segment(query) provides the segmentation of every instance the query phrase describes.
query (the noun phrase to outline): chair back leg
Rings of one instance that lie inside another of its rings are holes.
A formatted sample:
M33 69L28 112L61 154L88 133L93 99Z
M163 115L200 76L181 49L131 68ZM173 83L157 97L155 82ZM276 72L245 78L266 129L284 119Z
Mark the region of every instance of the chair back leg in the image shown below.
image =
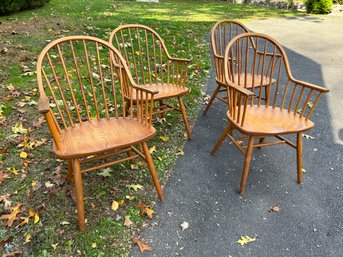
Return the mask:
M254 140L254 137L250 136L246 153L246 155L243 169L241 183L240 190L240 194L243 195L245 190L246 183L248 175L250 164L252 156Z
M181 96L179 96L178 99L179 104L183 120L186 128L188 139L191 140L192 138L191 132L187 117L185 107Z
M67 178L66 178L68 183L72 183L73 181L73 174L72 161L70 160L68 160L68 169Z
M220 89L221 89L222 86L219 84L218 84L215 90L212 94L207 105L206 106L205 111L204 109L203 115L207 115L206 114L208 111L213 102L218 94Z
M231 134L233 129L231 124L229 124L224 130L221 135L219 139L218 139L211 152L211 155L214 155L217 151L223 142L227 135L227 134Z
M160 117L163 118L165 117L165 113L163 112L164 108L164 106L163 108L164 104L162 100L159 100L159 104L158 108L160 112L161 112Z

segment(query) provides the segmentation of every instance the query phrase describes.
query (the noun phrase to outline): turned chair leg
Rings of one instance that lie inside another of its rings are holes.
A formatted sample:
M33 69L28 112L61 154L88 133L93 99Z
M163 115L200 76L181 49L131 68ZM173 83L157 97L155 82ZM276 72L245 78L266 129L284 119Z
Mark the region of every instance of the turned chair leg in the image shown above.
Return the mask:
M182 116L186 129L189 141L190 139L191 141L192 137L191 132L187 117L185 107L183 102L181 96L179 96L178 99L179 104Z
M130 149L127 153L128 157L132 157L132 152ZM132 159L131 158L130 163L134 163L134 159Z
M227 135L227 134L231 134L233 129L231 124L229 124L224 130L214 146L211 152L211 155L214 155L217 151L223 142Z
M73 172L72 161L70 160L68 160L68 170L67 177L66 179L68 183L72 183L73 181Z
M243 195L244 193L247 180L250 164L252 156L253 147L254 139L253 137L250 137L249 140L246 155L243 169L241 183L240 190L240 194Z
M164 199L164 195L162 190L160 184L156 170L150 153L146 142L143 142L142 145L143 149L150 172L151 175L158 195L161 201L165 200Z
M303 183L302 182L302 133L297 133L297 179L299 184Z
M263 144L263 143L265 139L265 137L263 137L259 139L259 144ZM258 147L256 147L260 149L262 147L260 146Z
M76 202L78 214L78 218L79 226L80 230L83 231L85 230L85 220L84 205L83 188L82 181L82 177L79 159L73 159L72 163L74 174L75 189L76 197Z
M159 111L163 111L164 108L162 107L164 104L162 100L159 100ZM163 118L165 117L165 113L163 112L160 114L162 119Z
M212 104L212 103L218 94L220 89L221 89L222 86L218 84L215 90L212 94L206 107L203 113L203 115L207 115L205 114L207 113L209 109Z

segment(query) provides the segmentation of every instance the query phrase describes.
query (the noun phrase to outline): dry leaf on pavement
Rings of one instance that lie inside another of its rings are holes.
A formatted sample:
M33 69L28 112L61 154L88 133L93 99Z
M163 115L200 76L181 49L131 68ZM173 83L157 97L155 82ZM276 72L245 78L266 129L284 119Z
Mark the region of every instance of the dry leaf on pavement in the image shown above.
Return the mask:
M182 229L182 231L186 230L189 226L189 223L185 221L183 221L180 225L180 226Z
M243 246L245 244L247 244L251 242L256 241L256 240L255 236L254 238L252 238L248 236L241 236L239 240L236 242Z
M152 247L151 247L147 244L143 243L143 242L136 238L135 240L134 238L134 243L138 245L139 248L141 253L144 253L144 251L151 251L153 250Z
M270 206L269 212L279 212L281 208L278 206L272 206L271 208Z

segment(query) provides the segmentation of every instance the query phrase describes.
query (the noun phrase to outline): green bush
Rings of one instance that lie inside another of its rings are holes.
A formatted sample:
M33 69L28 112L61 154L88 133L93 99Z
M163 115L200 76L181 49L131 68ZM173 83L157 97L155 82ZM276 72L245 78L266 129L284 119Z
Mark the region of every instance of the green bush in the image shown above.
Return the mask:
M333 0L333 3L343 5L343 0Z
M1 0L0 7L0 16L6 15L11 13L23 10L31 9L43 6L46 3L50 1L51 0Z
M305 4L307 12L307 13L320 14L325 14L329 13L332 8L333 4L333 0L306 0Z

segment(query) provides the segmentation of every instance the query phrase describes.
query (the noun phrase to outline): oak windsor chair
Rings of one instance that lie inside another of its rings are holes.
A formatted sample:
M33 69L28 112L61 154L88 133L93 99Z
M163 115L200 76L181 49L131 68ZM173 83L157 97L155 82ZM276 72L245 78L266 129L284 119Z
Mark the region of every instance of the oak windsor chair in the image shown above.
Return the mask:
M217 99L227 104L228 103L227 94L227 90L225 82L224 60L224 56L225 48L230 41L236 36L241 34L250 32L248 28L243 24L237 21L232 20L228 19L218 21L212 28L211 31L211 42L212 50L215 66L217 87L212 94L203 113L204 116L208 111L214 100ZM265 94L268 95L269 86L276 82L269 83L268 77L263 77L263 79L259 78L254 78L254 88L258 88L261 87L265 88ZM235 78L241 80L247 79L247 81L252 80L252 74L248 73L247 72L247 76L242 76ZM242 83L241 87L243 86L249 89L253 89L251 83ZM262 58L262 53L258 52L259 58ZM239 51L239 46L237 45L236 51ZM229 61L237 62L235 59ZM253 42L250 47L254 47ZM268 52L267 55L271 55Z
M244 194L253 148L285 143L296 149L297 153L297 183L302 184L302 132L312 128L315 124L309 119L322 94L328 92L328 89L295 79L292 75L287 56L281 45L269 36L257 33L247 33L236 36L226 47L224 57L225 78L229 100L227 116L229 123L214 146L211 153L215 154L225 138L229 138L245 156L240 189L240 193ZM254 97L255 83L255 78L267 77L270 84L274 78L275 82L264 102L263 97L262 87L258 88L258 95ZM296 144L282 136L286 134L296 134ZM278 141L264 142L265 137L274 137ZM243 137L234 137L233 131L238 130ZM246 80L248 73L252 74L252 80ZM259 138L259 142L255 144L254 140ZM236 60L235 64L229 60ZM241 76L246 79L237 79ZM243 144L247 140L247 145Z
M187 59L182 59L171 57L165 45L163 40L157 32L147 26L136 24L121 25L110 33L109 42L119 50L126 61L136 84L143 85L152 90L159 91L154 96L154 100L159 103L152 115L159 114L163 117L165 112L176 110L181 113L187 133L188 138L191 139L191 132L186 113L186 109L181 96L188 94L189 90L186 85L188 66L191 60ZM177 98L178 102L178 107L173 104L167 103L163 100ZM134 93L132 98L136 99ZM128 99L127 94L124 98Z
M107 42L93 37L83 36L71 36L55 40L44 48L39 57L37 64L37 70L38 84L40 97L38 107L40 113L44 114L53 139L53 149L58 158L68 161L68 171L67 180L75 182L76 200L80 231L85 229L82 174L126 161L131 161L138 157L140 157L147 162L155 186L161 201L164 197L146 141L155 135L156 131L151 123L153 102L156 91L143 86L138 86L132 78L124 60L118 50ZM124 91L129 100L125 104L130 106L128 113L124 105ZM133 108L133 93L136 102Z

